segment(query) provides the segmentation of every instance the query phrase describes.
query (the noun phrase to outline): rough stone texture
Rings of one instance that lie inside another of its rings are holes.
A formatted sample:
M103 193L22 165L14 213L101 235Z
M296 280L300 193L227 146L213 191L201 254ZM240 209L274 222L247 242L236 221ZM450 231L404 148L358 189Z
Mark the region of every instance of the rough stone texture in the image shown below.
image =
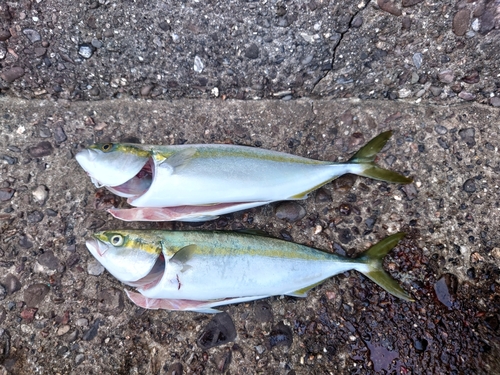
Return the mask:
M9 342L10 352L0 360L10 374L53 373L67 374L122 373L156 374L174 363L181 363L185 373L217 373L219 367L228 366L230 372L287 374L292 370L298 374L349 373L370 374L374 372L449 373L498 374L500 293L497 284L500 262L500 221L498 177L500 170L498 154L500 108L478 104L440 105L368 100L299 100L283 101L183 100L168 102L123 100L84 102L20 100L0 97L0 151L19 157L19 164L1 164L1 181L17 192L7 202L1 202L0 269L17 277L23 289L1 299L0 346ZM104 210L112 202L124 206L125 202L95 187L72 157L82 147L96 141L135 139L141 142L169 144L184 143L232 142L326 160L345 161L372 137L387 129L394 129L394 136L378 157L378 163L414 177L414 187L405 188L360 177L346 176L325 187L329 199L309 198L299 203L306 209L306 216L294 224L277 219L272 205L233 214L195 228L206 229L252 228L325 250L353 256L389 234L403 229L409 236L390 254L385 266L416 299L414 303L401 302L355 271L335 276L309 292L307 298L274 297L264 300L271 308L268 319L256 315L261 301L221 307L232 317L237 335L234 342L204 351L195 344L212 316L139 309L122 296L123 285L106 272L94 277L86 272L93 259L83 244L99 223L99 229L138 228L194 229L186 223L123 223L111 218ZM52 127L62 118L67 139L43 158L30 156L28 150L41 141L33 123ZM51 193L42 210L45 214L41 223L26 220L31 211L42 209L32 198L33 189L43 184ZM65 267L48 273L37 265L41 249L52 252ZM266 349L271 336L290 344ZM276 328L280 321L292 331L292 339ZM23 304L23 300L36 307L36 315ZM20 125L30 130L18 133Z
M464 36L469 26L470 14L471 13L469 9L461 9L454 15L453 20L453 26L452 24L453 32L458 36Z
M216 1L138 0L129 2L44 0L42 1L0 1L0 78L0 93L18 97L87 100L148 96L153 99L226 97L240 99L321 96L395 99L400 89L414 97L442 103L463 101L454 94L449 84L443 85L443 95L435 95L424 84L437 84L436 73L449 67L459 75L474 68L481 71L481 80L468 89L474 101L484 104L496 90L497 73L500 69L500 6L497 0L458 2L409 0L343 1L341 6L336 1L316 0L299 2L287 1ZM420 68L411 65L411 57L422 53L423 60ZM411 81L412 73L419 73L419 82Z

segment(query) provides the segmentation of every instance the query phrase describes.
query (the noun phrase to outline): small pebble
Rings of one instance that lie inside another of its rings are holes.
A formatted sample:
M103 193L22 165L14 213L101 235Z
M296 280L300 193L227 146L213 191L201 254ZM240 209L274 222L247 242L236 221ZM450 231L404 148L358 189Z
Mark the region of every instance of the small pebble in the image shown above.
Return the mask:
M42 254L38 257L37 261L43 266L46 267L51 270L55 270L57 269L59 265L59 261L58 259L51 250L47 250Z
M0 201L7 201L11 199L14 194L15 190L11 188L0 188Z
M475 146L476 142L475 141L475 129L473 128L465 128L467 129L463 129L459 130L459 135L464 142L470 147L471 147Z
M0 301L5 299L7 295L7 290L4 285L0 284Z
M401 189L405 194L408 200L411 201L417 197L418 193L418 192L414 183L411 184L403 185Z
M70 343L74 341L78 338L79 334L79 331L77 330L75 330L73 331L67 335L66 339L68 343Z
M67 139L66 133L61 125L59 125L55 127L54 132L54 138L57 144L60 144L66 141Z
M18 278L15 276L9 273L5 278L3 282L5 286L6 290L9 295L14 293L20 290L21 288L21 284Z
M11 68L6 70L1 73L0 76L2 79L8 83L11 83L23 76L25 72L23 68L19 67L13 67Z
M500 107L500 97L491 97L490 100L490 104L494 107Z
M170 31L171 29L171 27L168 22L164 21L163 21L159 23L159 26L161 30L166 31Z
M402 6L405 7L410 7L415 5L418 4L424 0L402 0Z
M193 68L195 72L200 73L203 71L204 67L204 65L200 57L199 56L195 56L194 60L194 64Z
M442 137L438 137L437 140L438 144L444 149L449 149L449 145L446 139Z
M84 327L88 326L89 322L88 319L84 318L80 318L76 320L75 325L82 327Z
M64 325L60 327L59 327L56 333L58 335L56 336L61 336L65 334L70 331L70 326L68 325Z
M89 260L87 267L87 271L89 275L98 276L102 274L104 272L105 268L96 260L91 260L90 262Z
M454 72L449 69L448 69L441 71L438 75L439 81L443 82L444 83L452 83L454 79ZM431 89L432 91L432 88Z
M48 127L44 126L40 126L39 128L38 126L38 133L41 138L48 138L52 136L52 132L51 131Z
M467 101L470 101L475 100L476 96L473 94L465 91L461 91L458 95L461 99L463 99Z
M363 17L358 14L358 15L355 16L351 23L351 26L355 28L358 28L362 26L363 24Z
M53 151L53 147L50 142L46 141L42 141L35 146L28 148L28 153L33 157L41 157L51 155Z
M48 197L48 188L44 185L40 185L34 190L33 190L32 194L36 202L41 205L44 205Z
M402 29L405 30L409 30L411 27L411 18L409 17L403 17L402 22Z
M420 53L415 53L412 57L412 59L413 63L417 70L420 69L423 59L423 55Z
M87 43L83 43L78 46L78 54L84 58L87 59L91 58L95 50L95 47L91 44Z
M35 56L39 58L42 57L46 54L47 50L46 48L42 47L37 47L34 49L35 55Z
M464 77L462 79L463 82L470 84L478 83L480 80L480 76L478 71L476 70L470 70L472 71L468 71Z
M33 284L29 286L24 292L24 301L28 307L34 307L41 303L50 290L49 286L46 284L39 283L37 284Z
M330 193L323 187L322 187L316 191L315 198L316 203L321 203L330 202L332 199L332 197Z
M378 5L382 10L395 16L400 16L402 13L402 11L397 4L397 2L390 0L377 0Z
M441 125L436 125L434 128L434 129L438 134L442 135L446 134L448 130L447 129L447 128Z
M33 43L37 42L41 40L41 37L38 31L35 30L30 28L23 29L23 34Z
M97 296L98 301L98 307L99 311L106 313L106 315L118 315L123 310L124 306L124 299L122 291L116 288L111 288L100 291Z
M97 49L102 48L103 44L100 40L96 39L93 39L91 42L92 46L96 48Z
M296 202L286 202L280 204L276 209L276 217L282 220L290 222L294 222L299 220L303 218L306 214L305 208Z
M11 34L9 30L7 29L2 29L4 30L0 30L0 41L4 41L8 40L11 36Z
M82 354L77 354L75 357L75 365L77 366L83 362L85 358L86 357Z
M93 339L97 336L99 327L102 321L98 318L99 319L96 319L90 328L83 334L82 339L85 341L89 341Z
M455 294L457 289L458 281L455 275L447 273L442 277L435 283L434 288L436 295L439 301L449 308L451 308L455 299Z
M458 36L462 36L465 35L466 31L468 30L470 19L470 10L466 8L465 8L458 11L453 18L452 27L453 32Z
M149 84L144 86L140 89L140 92L141 96L145 97L149 95L154 87L154 85L153 84Z
M183 375L183 365L179 362L175 362L168 367L168 372L167 370L166 375Z
M471 178L471 179L466 180L464 184L463 185L463 190L469 193L472 193L476 191L476 188L475 179Z
M398 93L399 98L406 98L410 96L411 96L412 92L411 90L403 88L404 89L400 89Z
M44 214L40 211L36 210L28 213L27 218L28 223L32 223L31 224L40 222L43 220L44 216Z
M442 88L440 87L432 86L431 85L430 90L433 95L433 96L437 97L438 96L442 93Z
M259 57L260 51L258 46L254 43L252 43L245 51L245 57L246 57L250 59L256 59Z

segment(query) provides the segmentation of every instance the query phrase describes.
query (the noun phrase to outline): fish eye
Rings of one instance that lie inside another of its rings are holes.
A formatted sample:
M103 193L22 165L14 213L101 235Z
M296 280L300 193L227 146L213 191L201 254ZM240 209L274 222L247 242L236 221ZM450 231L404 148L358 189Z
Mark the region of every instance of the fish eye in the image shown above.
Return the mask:
M122 246L124 241L124 240L123 236L117 234L112 236L110 241L113 246Z
M101 146L101 149L103 152L107 152L111 150L113 145L110 143L106 143Z

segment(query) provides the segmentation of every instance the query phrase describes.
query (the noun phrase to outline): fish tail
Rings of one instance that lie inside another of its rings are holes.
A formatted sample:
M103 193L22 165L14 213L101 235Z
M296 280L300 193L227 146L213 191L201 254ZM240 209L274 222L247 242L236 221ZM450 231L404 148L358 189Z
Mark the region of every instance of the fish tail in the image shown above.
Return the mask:
M388 292L397 297L407 301L414 301L407 292L403 290L399 284L384 270L382 264L384 258L406 234L407 233L399 232L384 239L374 245L359 257L355 259L360 262L360 268L355 268Z
M356 174L366 177L393 183L407 184L412 182L413 180L396 172L379 167L374 162L377 155L385 145L392 135L392 131L387 131L380 134L371 140L356 153L348 162L352 164L358 164L364 168L360 171L356 171Z

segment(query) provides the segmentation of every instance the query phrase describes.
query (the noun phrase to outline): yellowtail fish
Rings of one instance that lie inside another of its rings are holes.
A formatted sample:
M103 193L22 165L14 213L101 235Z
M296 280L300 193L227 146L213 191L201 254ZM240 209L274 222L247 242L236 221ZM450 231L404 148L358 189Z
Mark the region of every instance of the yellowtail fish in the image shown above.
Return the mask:
M137 288L137 292L127 291L128 297L137 305L143 308L192 311L207 313L218 312L213 307L265 298L276 295L305 297L308 291L333 275L350 270L357 270L393 295L408 301L413 300L382 267L383 258L406 234L398 233L386 238L355 259L344 257L301 245L274 238L239 232L200 231L118 230L98 232L86 242L87 247L96 259L115 277L123 283Z
M378 167L374 162L376 156L393 134L390 130L375 137L346 162L338 163L314 160L289 154L243 146L221 144L161 146L117 143L95 144L77 154L76 159L98 187L104 186L117 195L128 198L128 203L136 208L108 210L112 215L125 221L202 221L214 219L223 214L266 204L275 201L304 199L312 191L346 173L351 173L388 182L407 184L413 180L398 173Z

